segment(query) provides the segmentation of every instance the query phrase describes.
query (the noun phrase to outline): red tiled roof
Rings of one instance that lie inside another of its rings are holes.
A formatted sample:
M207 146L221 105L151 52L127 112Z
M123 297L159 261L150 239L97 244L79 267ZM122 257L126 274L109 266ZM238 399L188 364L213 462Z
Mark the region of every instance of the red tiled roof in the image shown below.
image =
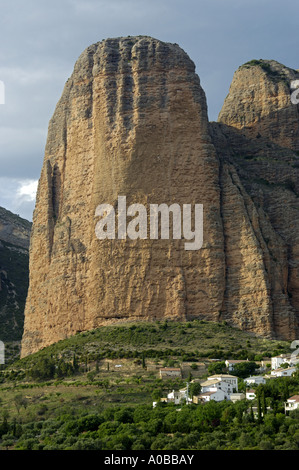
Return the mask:
M295 395L291 397L287 400L290 400L294 401L299 402L299 395Z

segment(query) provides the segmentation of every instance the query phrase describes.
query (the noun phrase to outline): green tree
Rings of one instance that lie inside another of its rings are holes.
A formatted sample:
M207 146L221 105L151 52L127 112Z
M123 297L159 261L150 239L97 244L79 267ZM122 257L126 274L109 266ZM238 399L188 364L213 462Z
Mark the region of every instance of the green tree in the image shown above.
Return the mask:
M239 444L241 448L242 449L243 449L251 445L251 441L250 437L247 432L242 432L239 439Z
M261 395L260 391L257 390L256 399L257 397L257 409L258 419L258 423L261 423L262 421L262 412L261 399Z
M18 394L14 396L13 400L18 413L18 415L22 406L26 409L28 402L26 398L21 395L23 394Z
M250 421L253 422L254 422L254 416L252 404L251 402L250 407Z
M271 450L273 449L273 445L271 441L268 439L263 439L260 443L259 448L262 450Z
M144 352L142 352L142 368L145 369L146 369L145 356Z
M87 379L92 382L93 382L97 374L97 372L95 371L91 371L87 373Z
M14 444L13 436L10 434L6 434L2 436L2 440L1 445L3 447L7 450Z
M234 414L231 406L227 406L223 411L221 417L221 422L225 425L232 421L232 419Z
M208 369L208 373L211 375L218 374L222 374L224 371L226 367L226 365L224 361L221 361L217 362L209 364Z
M191 396L195 396L200 394L201 392L201 387L200 383L196 382L190 384L190 392Z
M261 403L263 416L265 416L267 413L267 409L265 393L265 389L263 387L261 395Z
M79 367L79 365L77 357L75 353L73 355L73 371L76 372L78 371Z
M43 357L38 360L37 363L32 366L28 373L34 379L48 379L53 378L56 370L54 358Z
M252 361L244 361L246 362L238 363L234 365L233 374L243 379L253 374L255 371L257 367L256 363Z
M151 397L152 395L152 398L153 400L158 402L162 396L162 392L161 389L157 389L153 391Z
M8 419L9 415L6 409L2 412L3 420L0 426L0 436L1 438L3 434L4 435L8 433L9 429Z
M289 391L289 385L287 379L284 383L283 392L283 400L285 403L290 396Z

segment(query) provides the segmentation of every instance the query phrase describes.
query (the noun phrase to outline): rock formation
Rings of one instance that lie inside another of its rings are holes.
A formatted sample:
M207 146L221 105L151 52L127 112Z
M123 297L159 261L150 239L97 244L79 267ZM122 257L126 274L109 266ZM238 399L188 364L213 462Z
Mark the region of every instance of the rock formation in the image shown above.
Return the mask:
M264 290L264 303L268 302L268 312L264 321L272 321L274 337L289 339L298 335L298 313L299 309L298 296L299 291L298 238L299 222L298 218L299 202L298 169L299 157L290 150L278 146L261 137L256 139L249 139L241 133L225 125L213 122L210 127L216 149L222 165L220 184L222 183L224 234L228 225L230 232L225 237L226 241L225 248L227 271L227 290L222 317L247 330L246 320L250 323L259 313L254 304L246 317L241 306L244 301L244 295L250 295L253 302L256 295L250 290L258 280L256 266L262 267ZM242 226L237 216L238 201L245 206L254 236L258 258L251 255L247 259L244 255L248 249L248 240L242 239L235 226ZM224 174L228 174L238 187L234 189L235 201L230 197L230 205L225 199L226 189L222 182ZM245 293L239 290L240 285ZM259 258L259 265L255 262Z
M206 101L193 62L179 46L162 42L148 37L129 37L104 40L86 49L78 60L50 122L44 162L38 189L30 249L30 284L26 307L24 333L22 343L22 356L81 331L116 322L131 320L186 319L199 318L216 321L223 320L254 333L270 337L293 339L297 331L296 305L291 304L289 278L288 245L263 206L257 204L232 160L236 149L229 150L224 125L208 123ZM98 205L107 203L117 208L118 195L126 195L128 204L204 204L204 240L201 250L188 251L184 249L185 239L99 240L94 233L98 218L95 214ZM292 286L294 299L298 297L295 277Z
M253 60L243 65L236 71L227 97L218 118L218 123L212 123L210 129L220 160L232 165L239 178L259 213L266 217L267 224L260 224L267 249L263 248L265 264L268 275L273 308L273 316L276 336L288 338L287 329L298 333L299 289L299 172L299 107L291 102L292 82L299 79L299 72L284 66L275 61ZM290 314L290 308L295 311L294 315Z
M5 209L0 206L0 240L25 249L28 251L29 250L30 238L32 223Z
M24 319L24 311L29 279L29 244L31 227L31 223L8 211L0 206L0 341L9 341L20 340L22 336Z
M293 105L290 98L292 82L299 79L299 72L284 66L273 60L252 60L239 67L234 75L227 98L226 98L218 119L221 123L240 129L249 137L257 137L262 136L284 147L299 151L299 118L298 107Z

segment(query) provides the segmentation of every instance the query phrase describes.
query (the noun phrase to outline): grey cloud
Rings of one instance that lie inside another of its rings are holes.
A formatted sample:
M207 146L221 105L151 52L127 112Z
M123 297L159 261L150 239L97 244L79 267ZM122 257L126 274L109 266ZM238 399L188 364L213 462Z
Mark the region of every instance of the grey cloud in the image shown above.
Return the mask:
M119 0L54 0L50 2L43 0L11 0L0 4L0 79L6 84L6 105L0 105L0 178L38 179L42 163L48 124L67 78L71 75L74 63L84 49L93 43L108 37L146 34L165 41L178 43L194 61L207 97L210 120L216 120L229 87L234 71L243 63L254 58L275 59L293 68L298 68L297 35L297 22L299 7L297 0L237 0ZM0 205L4 204L0 194Z

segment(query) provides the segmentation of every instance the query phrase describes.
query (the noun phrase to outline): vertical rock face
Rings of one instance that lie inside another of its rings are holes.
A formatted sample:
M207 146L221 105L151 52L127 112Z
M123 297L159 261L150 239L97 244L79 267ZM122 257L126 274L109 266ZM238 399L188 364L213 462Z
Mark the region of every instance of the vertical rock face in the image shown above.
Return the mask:
M299 222L298 214L299 208L299 120L298 105L292 102L291 95L298 84L299 72L274 61L254 60L243 65L236 71L227 97L218 118L218 122L211 125L211 133L220 159L231 164L251 198L259 214L264 213L266 222L260 226L264 242L263 255L269 279L270 294L272 298L274 330L278 336L287 337L287 331L298 332L299 292L299 253L298 244Z
M299 206L297 194L299 181L299 170L296 166L299 162L299 157L292 151L278 146L263 138L250 139L235 129L219 123L212 123L210 127L213 140L223 168L231 175L231 179L236 183L234 199L230 198L232 205L225 201L226 187L223 183L223 215L225 239L225 248L227 271L227 289L223 316L243 328L247 330L249 325L256 317L267 324L270 320L275 337L292 338L298 335L298 316L299 308L298 299L299 289L298 274L299 260L297 251L299 227L298 215ZM245 315L241 306L245 297L243 293L240 297L238 286L242 285L245 293L250 294L256 283L260 283L262 298L252 293L252 300L259 298L260 302L264 302L264 312L269 311L263 318L257 314L257 305L253 304L249 313ZM236 218L237 208L242 203L246 211L246 219L251 225L241 233L247 234L251 232L256 243L256 256L245 257L244 253L250 253L248 243L235 228L242 223ZM226 211L231 207L231 215ZM234 224L228 223L232 217ZM239 309L235 306L239 301Z
M161 42L147 37L105 40L88 48L80 57L66 86L50 123L44 163L38 189L32 236L30 263L30 287L27 302L22 352L23 356L44 346L73 334L118 320L168 318L182 320L200 314L206 319L216 320L221 309L224 286L224 260L222 226L220 211L219 172L218 160L209 135L205 97L192 61L178 46ZM184 248L184 240L98 240L95 234L95 209L99 204L108 203L116 207L118 195L127 196L127 205L137 202L146 206L152 203L204 204L204 244L201 250L187 252Z
M181 48L147 37L107 39L86 49L78 60L50 122L44 162L39 183L30 250L30 284L26 307L22 357L77 332L119 321L165 319L183 320L197 317L214 321L225 320L234 325L261 335L293 339L296 334L296 312L287 295L287 247L271 223L264 208L257 206L230 158L231 148L226 156L224 150L226 141L220 125L212 129L208 123L205 97L193 63ZM199 250L185 251L185 239L172 240L151 239L99 240L94 232L98 219L94 214L98 205L109 203L117 210L118 196L127 196L127 206L137 202L147 207L151 204L204 204L203 245ZM271 252L265 240L267 236L274 247Z
M238 68L234 75L229 91L219 116L218 121L241 130L249 137L254 138L261 135L278 144L299 151L299 107L291 102L292 82L299 79L299 72L289 68L273 60L253 60Z

